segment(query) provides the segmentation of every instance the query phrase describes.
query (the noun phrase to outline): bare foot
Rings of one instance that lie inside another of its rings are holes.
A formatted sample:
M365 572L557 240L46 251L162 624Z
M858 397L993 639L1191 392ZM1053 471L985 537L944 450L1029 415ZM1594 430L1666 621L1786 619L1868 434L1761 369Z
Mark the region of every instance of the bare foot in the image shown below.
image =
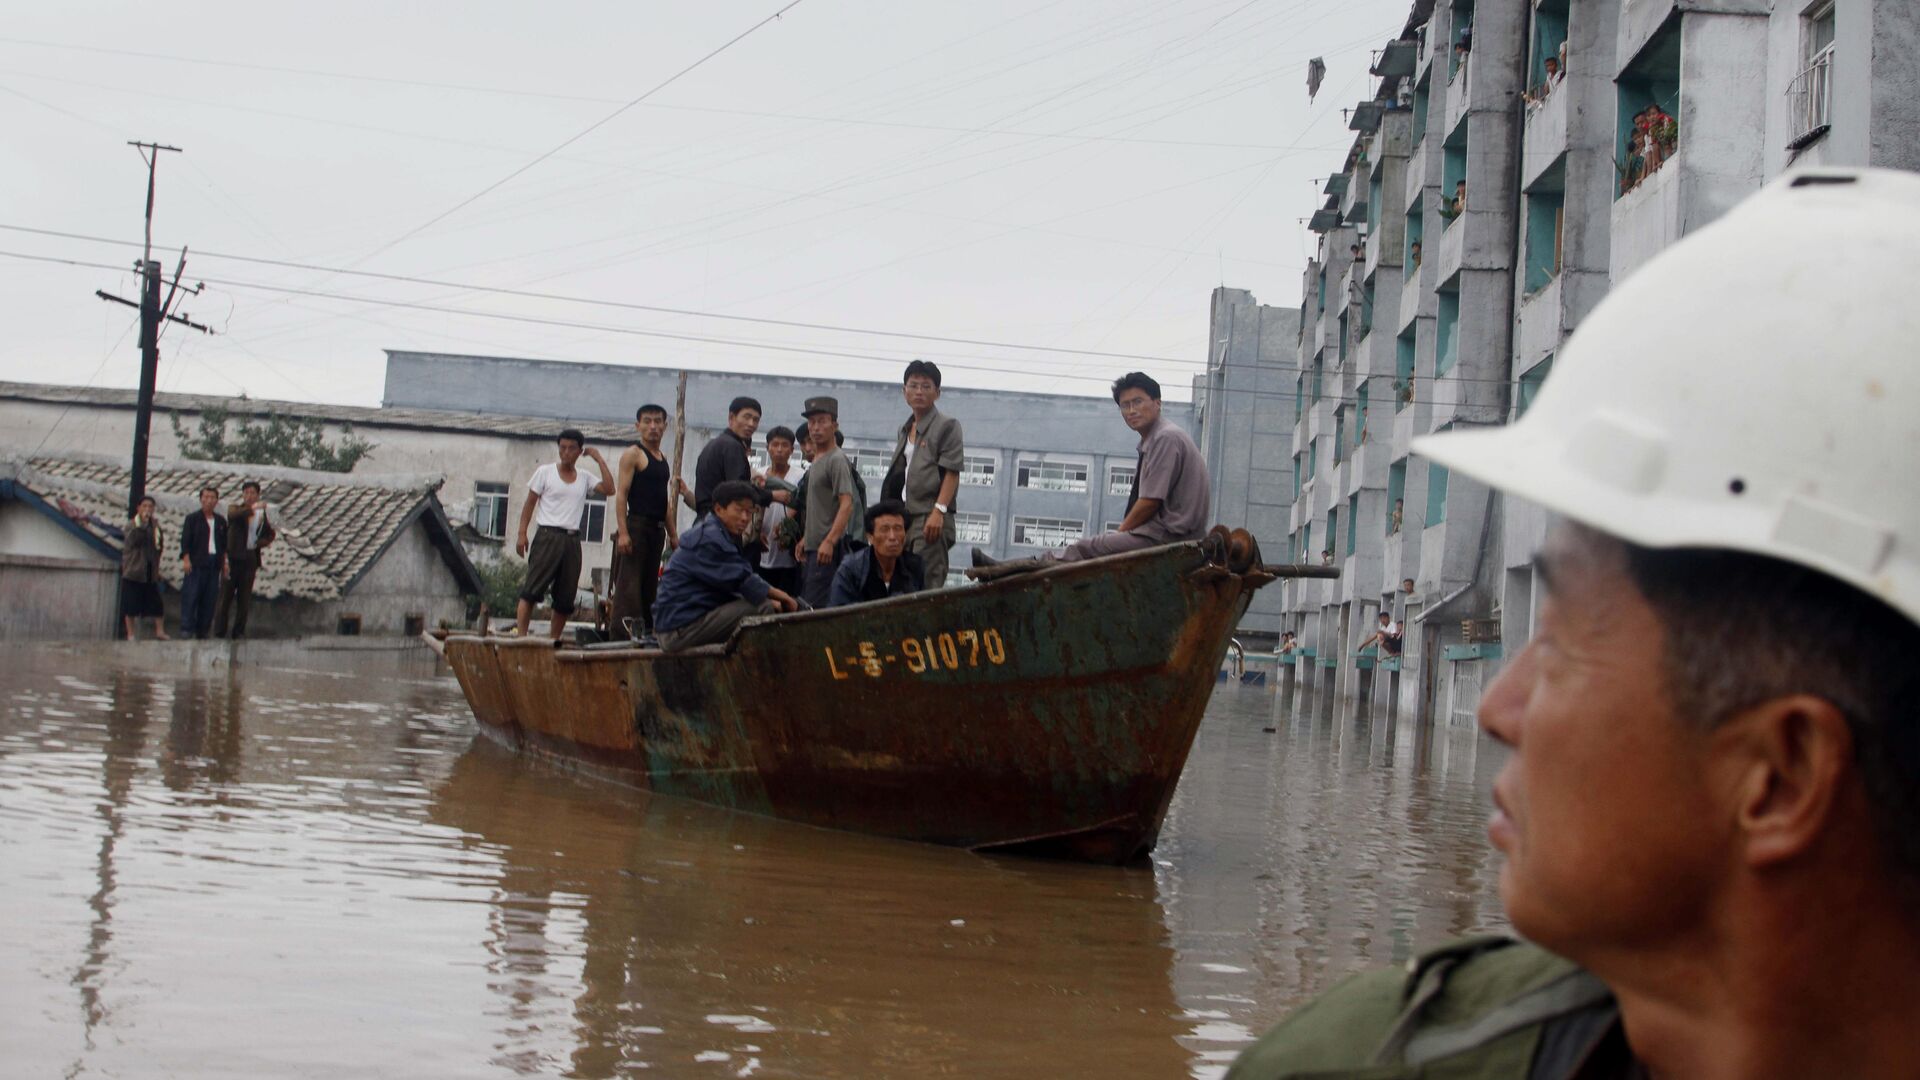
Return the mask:
M156 632L155 639L161 641L168 641L172 640L171 637L163 632Z

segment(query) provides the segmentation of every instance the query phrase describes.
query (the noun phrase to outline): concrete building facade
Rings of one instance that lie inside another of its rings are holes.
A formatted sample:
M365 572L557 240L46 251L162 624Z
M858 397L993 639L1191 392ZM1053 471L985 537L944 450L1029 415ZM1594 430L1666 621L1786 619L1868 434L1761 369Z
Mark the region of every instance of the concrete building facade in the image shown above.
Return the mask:
M1300 409L1289 451L1298 481L1287 534L1294 557L1338 565L1339 581L1290 580L1282 588L1282 620L1308 646L1292 677L1307 707L1470 723L1489 675L1531 635L1539 598L1530 565L1549 524L1539 508L1499 497L1410 453L1412 439L1431 432L1509 422L1523 414L1548 377L1561 344L1622 277L1790 167L1816 164L1920 167L1920 5L1857 0L1788 5L1758 0L1638 0L1622 5L1546 0L1421 0L1375 59L1376 93L1350 112L1356 137L1311 223L1318 245L1303 282L1298 353ZM1395 662L1355 651L1385 609L1405 626L1404 656Z

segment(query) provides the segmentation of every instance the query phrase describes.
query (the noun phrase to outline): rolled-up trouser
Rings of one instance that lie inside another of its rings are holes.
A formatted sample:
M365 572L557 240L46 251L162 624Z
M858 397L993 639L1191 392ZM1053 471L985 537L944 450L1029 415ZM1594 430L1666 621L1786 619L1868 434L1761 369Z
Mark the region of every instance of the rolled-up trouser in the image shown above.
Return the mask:
M631 515L626 523L633 550L631 554L621 555L616 544L611 567L614 584L612 611L614 635L625 634L631 624L634 639L651 630L653 606L657 596L662 551L665 543L665 526L659 519Z
M814 551L806 551L802 564L802 598L814 608L825 608L830 606L832 582L845 554L847 541L843 538L836 546L830 564L823 565L818 562Z
M542 526L537 531L530 546L527 561L527 578L519 597L536 605L550 593L553 613L569 617L575 609L582 554L578 532Z
M929 545L924 536L927 515L923 514L912 518L907 523L907 551L920 557L923 564L925 576L925 589L930 590L945 588L948 571L949 553L956 540L956 532L951 515L946 516L944 527L939 541Z
M778 606L770 600L757 604L744 598L736 598L706 613L691 623L672 631L661 631L658 635L662 648L669 652L677 652L703 645L721 643L727 640L737 625L748 616L759 614L772 614L778 611Z
M1141 550L1159 545L1159 541L1152 540L1130 532L1110 532L1081 539L1059 550L1045 553L1040 557L1050 561L1070 562Z

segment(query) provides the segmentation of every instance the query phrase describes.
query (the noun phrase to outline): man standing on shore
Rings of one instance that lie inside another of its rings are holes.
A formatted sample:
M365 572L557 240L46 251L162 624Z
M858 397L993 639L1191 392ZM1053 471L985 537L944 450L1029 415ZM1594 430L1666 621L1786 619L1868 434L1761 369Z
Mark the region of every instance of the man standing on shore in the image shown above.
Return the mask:
M558 434L558 461L540 466L532 476L520 517L516 553L527 559L527 578L520 594L517 613L517 633L528 634L533 606L548 594L551 598L551 636L557 640L575 609L581 562L580 530L589 493L613 494L612 471L597 450L584 447L584 434L570 427ZM575 467L583 452L594 460L601 474L596 485ZM537 520L538 532L530 546L528 527Z
M964 459L964 439L960 423L935 408L941 392L941 372L934 363L916 359L907 366L903 382L903 395L912 413L899 430L891 466L882 487L881 500L901 500L906 508L907 552L917 555L924 568L926 588L939 589L946 584L948 553L957 537L952 515Z
M181 558L184 575L180 611L180 633L182 637L203 639L208 637L213 621L226 559L228 537L226 519L217 512L219 493L217 488L210 484L203 487L199 494L200 512L188 515L181 532Z
M242 486L243 501L228 508L227 575L222 583L215 621L215 633L219 638L244 639L249 617L252 593L265 548L273 542L276 532L269 520L267 506L261 502L261 487L256 481L248 480Z
M801 548L804 599L814 607L828 607L835 572L846 553L844 542L855 500L854 468L838 445L838 399L821 395L807 400L803 411L817 455L807 478L804 533Z
M614 634L627 633L636 640L651 634L653 606L656 598L663 550L678 546L677 519L669 500L670 467L660 447L668 418L664 407L648 403L637 410L635 426L639 441L626 449L619 458L613 502L616 539L612 563L614 589L612 613Z

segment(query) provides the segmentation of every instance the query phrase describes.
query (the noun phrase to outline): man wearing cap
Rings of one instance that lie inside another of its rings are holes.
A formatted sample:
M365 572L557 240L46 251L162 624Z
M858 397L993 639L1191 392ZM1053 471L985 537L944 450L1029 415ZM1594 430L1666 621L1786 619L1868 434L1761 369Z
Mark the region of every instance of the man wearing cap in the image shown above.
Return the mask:
M828 607L834 576L845 553L845 541L855 502L855 479L852 465L838 444L838 399L828 396L807 398L803 412L817 454L807 476L804 510L804 528L800 556L803 569L803 598L814 607Z
M1234 1065L1235 1077L1920 1077L1920 742L1920 494L1912 480L1920 452L1920 305L1920 176L1883 170L1822 169L1789 174L1654 259L1613 291L1570 338L1534 406L1509 428L1417 438L1413 449L1453 472L1562 515L1534 564L1545 595L1532 637L1483 694L1480 724L1512 752L1494 783L1488 837L1505 856L1499 891L1512 925L1531 945L1500 938L1460 943L1341 985L1268 1034Z
M740 622L751 615L797 610L793 597L762 580L741 548L751 526L757 497L753 484L727 480L714 488L709 513L688 531L664 572L652 618L662 648L669 653L726 641Z
M960 423L935 408L941 392L941 371L934 363L916 359L906 367L902 392L911 413L900 428L890 469L882 487L882 500L901 500L907 509L907 550L923 563L927 587L940 588L945 585L949 551L958 536L952 514L964 461L964 439Z

